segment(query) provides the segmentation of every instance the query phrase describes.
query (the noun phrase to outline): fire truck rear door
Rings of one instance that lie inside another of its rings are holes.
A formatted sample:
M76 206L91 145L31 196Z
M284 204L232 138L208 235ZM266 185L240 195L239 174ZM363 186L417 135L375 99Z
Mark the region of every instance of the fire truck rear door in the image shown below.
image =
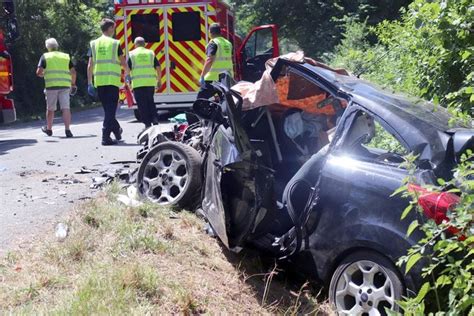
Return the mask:
M185 94L196 93L199 89L199 80L201 72L206 56L206 34L205 5L197 5L187 4L185 5L178 5L168 8L166 21L167 29L167 36L169 60L169 70L170 74L169 81L171 93L181 93Z
M126 42L127 52L129 52L135 48L133 42L136 37L143 37L146 43L146 47L154 51L160 63L162 72L161 85L160 93L165 93L169 92L169 88L167 84L167 79L169 75L166 65L166 44L165 25L164 12L163 8L155 7L153 6L140 9L127 9L125 13L126 15L126 24L124 27Z

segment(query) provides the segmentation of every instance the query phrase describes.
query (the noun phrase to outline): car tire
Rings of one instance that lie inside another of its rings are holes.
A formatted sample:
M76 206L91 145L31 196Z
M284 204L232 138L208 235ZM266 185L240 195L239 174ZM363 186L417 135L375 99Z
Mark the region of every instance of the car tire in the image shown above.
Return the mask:
M399 307L395 302L399 301L404 293L404 286L399 272L395 266L390 260L376 252L367 250L361 250L349 255L340 262L332 276L329 288L329 299L331 304L340 315L369 315L370 311L374 312L377 311L382 315L386 315L385 306L395 311L399 311Z
M202 182L202 158L196 150L189 146L176 142L167 141L157 145L148 152L143 159L137 173L137 185L140 195L144 198L158 204L186 208L192 210L199 204Z
M134 110L134 115L136 120L138 121L136 122L141 122L141 118L140 113L138 109L134 109L133 112Z

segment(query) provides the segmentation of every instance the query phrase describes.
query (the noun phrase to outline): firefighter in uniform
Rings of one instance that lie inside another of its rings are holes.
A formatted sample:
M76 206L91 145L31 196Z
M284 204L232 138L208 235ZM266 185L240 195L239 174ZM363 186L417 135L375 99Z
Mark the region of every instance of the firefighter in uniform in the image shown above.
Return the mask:
M58 51L59 45L55 38L50 38L45 41L45 45L49 52L42 55L39 62L36 73L38 77L43 77L45 82L45 94L47 106L46 117L47 125L40 128L47 136L52 136L52 126L58 102L62 111L63 120L65 127L65 134L68 138L73 137L70 127L71 120L70 103L70 94L77 89L76 84L76 71L69 55Z
M104 117L102 133L102 146L114 145L121 140L122 130L119 123L116 118L116 111L118 106L119 94L119 89L122 84L122 66L127 74L129 72L124 55L118 40L113 39L115 32L115 21L108 19L103 19L100 25L103 35L90 43L89 60L87 71L88 75L88 93L95 98L96 92L104 110ZM115 136L116 140L112 140L111 133Z
M130 52L128 61L128 65L131 71L131 79L132 87L137 104L140 117L146 128L150 127L153 124L158 124L158 116L154 100L155 88L157 91L160 87L161 81L161 67L153 51L149 49L145 48L145 40L141 37L137 37L134 41L135 49Z
M203 114L202 108L207 104L199 100L211 98L215 94L211 82L219 80L219 74L223 72L228 72L233 77L234 75L232 54L233 50L232 43L226 39L221 34L221 28L219 24L215 23L210 26L209 32L211 39L206 49L207 58L204 64L200 79L201 88L198 94L197 99L193 107L196 114Z

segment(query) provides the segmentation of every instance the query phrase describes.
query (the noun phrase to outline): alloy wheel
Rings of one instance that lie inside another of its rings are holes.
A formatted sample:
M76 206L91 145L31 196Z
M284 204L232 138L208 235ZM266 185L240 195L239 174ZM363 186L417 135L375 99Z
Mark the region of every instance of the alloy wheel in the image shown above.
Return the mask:
M383 267L371 261L363 261L355 262L347 266L341 275L337 283L335 295L335 303L340 315L386 315L385 308L393 309L395 305L395 297L393 281L389 277Z
M143 189L146 196L152 201L158 204L163 205L171 204L180 198L184 193L189 181L188 166L183 155L176 151L170 150L162 150L157 153L148 163L145 169L143 179Z

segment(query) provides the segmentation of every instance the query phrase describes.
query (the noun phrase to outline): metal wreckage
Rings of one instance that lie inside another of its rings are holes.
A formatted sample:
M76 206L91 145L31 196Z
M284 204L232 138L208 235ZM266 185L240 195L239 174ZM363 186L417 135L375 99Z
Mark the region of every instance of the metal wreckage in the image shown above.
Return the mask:
M238 251L244 247L251 247L304 266L304 271L315 271L313 276L328 286L330 300L340 314L386 314L385 308L398 310L396 303L402 296L415 293L421 285L421 261L406 275L394 264L421 236L419 230L406 238L407 226L419 215L414 212L402 221L401 216L409 201L393 194L408 175L408 170L401 166L407 153L417 154L414 189L420 192L420 201L426 217L447 219L446 214L459 197L451 193L426 193L420 186L435 183L437 178L450 179L452 170L466 150L474 147L474 128L450 125L451 117L446 111L431 104L390 93L340 70L335 70L296 53L267 62L267 69L259 82L232 85L229 77L222 75L221 81L213 84L216 91L216 100L198 100L193 109L199 119L195 124L179 126L165 134L152 127L140 136L139 142L144 145L138 154L140 165L137 176L138 191L143 197L159 204L196 210L206 218L213 231L227 248Z

